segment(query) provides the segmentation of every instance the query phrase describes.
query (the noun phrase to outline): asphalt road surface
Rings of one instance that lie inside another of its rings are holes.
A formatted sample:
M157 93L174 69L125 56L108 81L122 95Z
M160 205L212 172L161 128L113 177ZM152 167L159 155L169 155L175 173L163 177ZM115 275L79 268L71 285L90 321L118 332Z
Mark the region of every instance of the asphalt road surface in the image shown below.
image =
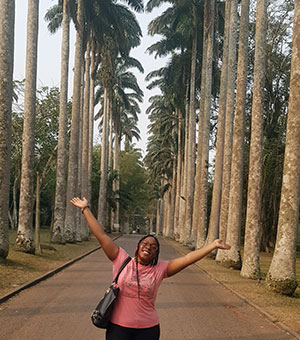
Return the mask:
M48 279L35 286L23 291L0 306L0 340L105 340L105 330L99 329L93 326L90 320L90 314L112 279L111 263L105 256L101 249L86 257ZM295 338L269 321L254 308L249 305L223 286L210 278L196 266L193 265L173 277L164 280L159 290L156 305L160 317L161 331L161 340L282 340ZM139 235L122 236L117 242L121 246L133 257ZM166 241L161 238L161 252L160 259L168 260L181 255Z

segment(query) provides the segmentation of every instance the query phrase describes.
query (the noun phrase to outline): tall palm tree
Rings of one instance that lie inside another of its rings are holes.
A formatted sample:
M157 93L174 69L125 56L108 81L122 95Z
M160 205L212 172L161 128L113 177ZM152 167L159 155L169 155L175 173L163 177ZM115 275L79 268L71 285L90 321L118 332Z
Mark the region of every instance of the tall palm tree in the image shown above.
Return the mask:
M13 90L13 71L14 49L14 30L15 8L15 0L0 0L0 6L1 10L0 15L0 47L2 52L0 55L0 76L2 80L0 83L0 163L0 246L0 260L7 257L9 250L8 225L9 194L10 174L11 135L11 121Z
M243 185L243 173L244 133L245 107L246 95L247 73L248 45L249 25L249 1L245 0L242 3L240 26L239 48L238 59L236 105L234 119L233 142L232 153L230 186L227 228L229 231L237 236L239 241L241 230L242 193ZM239 268L241 261L239 247L235 246L234 253L230 257L233 263L235 262Z
M228 225L234 226L235 234L240 236L241 230L242 193L243 185L243 164L244 144L245 114L246 94L247 76L248 54L249 19L249 0L243 0L242 3L240 25L239 47L238 56L237 81L237 85L236 104L234 120L233 143L232 152L231 175L229 201L228 216ZM238 261L240 261L238 249L236 249Z
M58 145L57 154L56 183L54 213L54 221L51 238L51 242L56 243L65 243L64 234L65 211L66 199L66 183L67 161L67 112L68 90L69 58L69 53L70 19L69 8L70 0L63 0L62 19L62 33L61 56L60 94L59 125ZM57 18L60 8L57 6L48 11L45 18L49 23L48 28L53 34L57 30L59 23L57 23Z
M286 142L284 165L279 217L277 238L276 243L275 250L267 276L267 284L270 289L279 293L289 295L293 294L298 285L296 278L296 246L297 230L299 223L299 204L300 170L299 152L300 144L300 124L299 107L300 103L299 90L300 79L299 75L300 53L300 2L295 0L292 57L290 85L290 92L288 116Z
M83 100L82 127L82 144L81 151L82 149L81 160L81 183L80 181L81 189L81 193L82 197L88 197L89 192L88 181L88 173L89 151L89 138L90 122L89 118L90 112L90 107L91 75L91 46L92 40L90 36L87 42L85 62L84 84L82 102ZM82 240L87 240L89 235L87 224L85 219L83 215L81 215L81 228Z
M126 60L117 59L116 76L116 81L114 95L114 101L112 116L114 131L113 170L117 173L119 173L119 164L120 144L122 136L121 134L124 127L123 123L124 119L130 121L137 122L137 113L141 112L137 101L142 103L143 92L139 87L136 78L132 72L126 70L131 66L137 66L140 71L143 72L142 66L135 58L130 58ZM113 223L118 230L119 227L119 203L117 199ZM118 176L114 179L113 186L114 191L118 197L119 186L119 178ZM128 90L132 90L129 94ZM132 133L132 129L128 130Z
M188 147L186 157L187 164L186 181L186 203L184 229L184 243L191 242L192 221L193 211L194 185L195 169L195 155L196 133L196 108L195 104L196 78L196 69L197 47L197 42L198 28L197 24L198 20L198 13L195 1L192 5L192 14L193 22L191 56L190 86L189 102L188 121Z
M222 63L220 83L219 106L218 110L217 133L216 151L214 171L214 181L213 185L211 209L207 239L207 244L218 237L225 240L226 232L225 228L219 232L219 225L221 201L222 186L223 166L224 145L225 125L226 99L228 69L229 35L231 5L231 1L226 0L224 20L225 20L224 35L223 48Z
M232 145L233 125L235 90L236 66L236 59L237 15L237 0L231 0L231 6L229 34L228 70L227 79L225 125L224 148L223 165L222 188L220 220L220 228L226 229L226 241L231 240L232 247L231 250L233 254L236 248L235 244L239 244L239 240L237 240L238 235L236 235L234 231L229 232L228 228L233 227L228 225L227 221L228 217L229 197L230 185L231 167ZM230 255L224 251L218 251L217 259L225 265L227 265L226 258ZM229 260L228 265L231 265L231 260ZM220 260L221 254L224 255Z
M207 227L207 215L208 167L209 145L210 120L211 108L212 84L213 45L215 14L215 1L205 1L204 18L203 43L203 59L202 66L201 95L199 126L199 133L197 157L196 179L195 188L194 206L193 217L195 221L193 219L193 228L197 230L196 247L201 248L204 244Z
M69 150L68 176L67 181L66 209L65 222L65 231L64 233L66 242L72 243L76 242L76 220L75 218L76 214L74 208L70 202L71 198L79 194L77 186L78 176L78 163L79 159L78 148L80 121L80 111L81 89L82 70L83 42L84 22L83 7L84 5L83 0L78 0L77 7L77 19L76 42L75 54L74 71L73 91L72 110L72 115L71 132Z
M236 233L240 235L241 225L242 198L243 180L243 164L244 140L245 103L247 78L248 52L249 20L249 0L243 0L242 3L241 14L240 29L237 76L237 86L236 105L233 138L233 146L231 172L231 178L229 206L228 219L228 224L236 226ZM244 266L245 262L244 262L241 273L242 277L244 275L246 267Z
M255 42L254 77L253 97L251 123L251 140L250 145L249 168L247 207L246 224L244 250L244 258L246 262L245 267L247 271L243 271L243 275L252 278L257 278L260 274L259 259L261 223L260 216L261 204L262 152L262 122L264 102L265 71L266 63L265 45L266 37L268 0L263 0L258 3L257 10Z
M15 248L18 250L30 253L35 253L32 230L33 185L34 175L34 169L33 165L34 161L34 131L36 96L37 61L38 24L39 20L39 0L28 0L28 6L27 29L26 60L26 74L25 87L24 110L24 122L22 142L22 159L21 182L20 193L19 216L19 222L17 236L15 244Z
M129 55L130 50L140 44L141 30L139 25L131 11L122 5L115 4L111 4L110 11L111 27L116 29L111 29L104 33L102 37L101 56L101 66L100 70L101 78L101 84L103 88L104 96L103 119L101 158L101 174L99 190L98 213L98 220L103 225L105 224L106 208L107 177L108 127L109 110L111 106L110 103L112 99L112 90L113 78L115 74L114 64L115 60L119 53L124 56ZM128 39L123 39L125 35ZM119 18L123 18L121 22Z

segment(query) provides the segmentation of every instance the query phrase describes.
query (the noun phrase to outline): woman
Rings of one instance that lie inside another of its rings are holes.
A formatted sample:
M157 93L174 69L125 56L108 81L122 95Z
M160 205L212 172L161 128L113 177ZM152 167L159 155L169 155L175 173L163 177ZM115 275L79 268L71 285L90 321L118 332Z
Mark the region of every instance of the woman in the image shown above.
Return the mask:
M106 334L106 340L158 340L160 335L159 321L157 313L154 306L158 288L163 279L174 275L190 265L201 259L209 253L217 248L226 250L231 249L229 245L224 244L221 240L217 239L211 244L191 252L184 256L168 261L158 261L159 251L159 243L156 237L148 234L139 241L136 249L135 256L127 265L120 275L118 282L120 290ZM104 231L102 227L90 211L87 200L76 197L71 200L72 204L81 209L92 232L99 242L106 255L113 263L113 276L115 276L121 265L128 256L124 249L120 248Z

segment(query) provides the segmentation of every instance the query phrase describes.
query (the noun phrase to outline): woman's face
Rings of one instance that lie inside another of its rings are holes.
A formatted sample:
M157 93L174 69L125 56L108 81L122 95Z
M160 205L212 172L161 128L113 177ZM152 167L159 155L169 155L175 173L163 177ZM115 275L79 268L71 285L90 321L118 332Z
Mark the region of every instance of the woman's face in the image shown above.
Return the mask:
M138 253L138 261L140 264L147 265L154 259L156 255L158 250L158 246L156 240L152 237L150 236L142 240L139 246Z

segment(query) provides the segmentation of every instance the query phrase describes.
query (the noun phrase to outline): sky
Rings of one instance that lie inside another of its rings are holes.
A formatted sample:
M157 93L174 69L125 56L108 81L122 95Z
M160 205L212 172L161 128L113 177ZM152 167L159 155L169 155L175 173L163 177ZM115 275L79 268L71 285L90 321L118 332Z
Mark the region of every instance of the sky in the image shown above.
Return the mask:
M37 89L42 86L59 87L60 79L61 35L63 31L59 30L54 34L50 34L47 28L47 24L44 19L45 14L48 9L57 3L57 0L40 0L39 11L39 27L38 52ZM138 20L142 29L143 34L142 43L138 48L134 49L131 55L140 61L144 69L144 74L136 73L139 84L144 93L144 101L141 105L142 112L139 117L139 122L138 126L140 130L141 140L135 145L142 150L145 156L147 137L147 131L148 119L145 111L148 106L148 100L150 96L156 94L159 90L154 90L150 91L146 89L147 84L144 77L151 71L159 68L165 65L167 59L155 59L153 56L146 53L146 49L160 37L151 37L147 35L147 29L148 23L162 12L162 8L158 8L151 13L136 14ZM14 80L21 80L25 78L26 40L27 9L28 1L24 0L16 0L15 33L14 73ZM74 54L75 50L75 31L71 23L69 81L69 99L72 95ZM94 141L99 142L99 137L96 133ZM95 130L97 130L98 123L96 121Z

